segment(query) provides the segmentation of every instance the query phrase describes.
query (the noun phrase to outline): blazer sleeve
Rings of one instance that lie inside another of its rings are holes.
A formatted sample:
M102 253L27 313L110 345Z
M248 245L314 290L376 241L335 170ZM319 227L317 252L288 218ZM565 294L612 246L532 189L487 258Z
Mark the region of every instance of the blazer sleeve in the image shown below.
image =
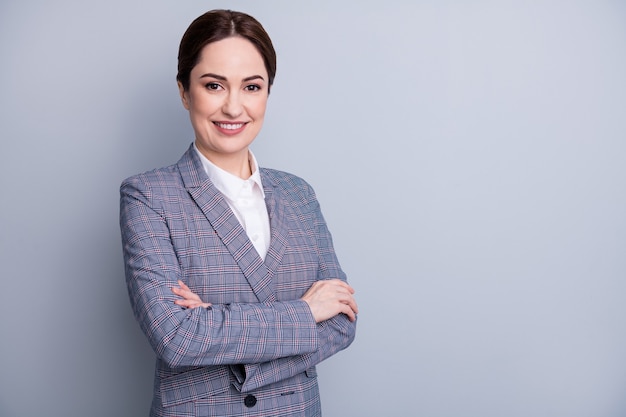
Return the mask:
M179 279L184 280L179 263L178 256L172 244L165 206L169 207L178 197L172 197L174 187L163 185L153 178L148 179L144 176L136 176L125 181L121 187L120 220L127 285L134 314L157 356L171 367L221 365L270 362L279 358L310 354L317 355L321 341L333 340L328 331L316 325L308 305L301 300L267 303L248 303L215 305L210 308L184 309L173 303L178 298L171 290Z
M354 341L356 330L356 322L351 322L346 315L341 314L317 324L318 346L313 352L292 356L288 356L258 364L248 364L244 366L243 372L234 372L238 379L237 388L242 392L249 392L266 385L271 384L298 374L314 366L338 352L348 347ZM313 210L314 218L312 230L316 238L320 264L318 272L318 280L338 278L347 281L346 276L340 266L333 247L332 238L322 214L320 206L313 190L308 184L304 183L305 188Z

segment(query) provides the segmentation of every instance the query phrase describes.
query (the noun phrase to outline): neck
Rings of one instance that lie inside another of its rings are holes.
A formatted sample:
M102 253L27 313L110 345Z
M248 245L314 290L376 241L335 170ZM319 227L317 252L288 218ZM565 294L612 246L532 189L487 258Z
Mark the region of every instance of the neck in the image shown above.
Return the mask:
M252 174L252 165L248 149L243 150L235 154L218 154L207 152L199 148L200 152L210 161L217 166L225 171L237 176L242 179L248 179Z

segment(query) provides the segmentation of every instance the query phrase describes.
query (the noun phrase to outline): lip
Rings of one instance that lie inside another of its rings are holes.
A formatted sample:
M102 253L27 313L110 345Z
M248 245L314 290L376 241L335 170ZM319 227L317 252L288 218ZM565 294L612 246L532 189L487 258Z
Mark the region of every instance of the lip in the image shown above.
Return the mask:
M235 121L214 121L213 123L216 128L220 133L224 135L231 136L236 135L242 132L246 128L247 122Z

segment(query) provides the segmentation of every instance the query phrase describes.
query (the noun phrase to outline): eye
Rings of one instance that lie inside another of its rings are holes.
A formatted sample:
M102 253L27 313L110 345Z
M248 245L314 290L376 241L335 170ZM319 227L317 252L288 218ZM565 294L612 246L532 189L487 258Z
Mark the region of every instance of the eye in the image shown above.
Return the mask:
M261 90L261 86L256 84L250 84L252 85L247 85L244 89L247 91L255 92Z
M209 90L217 90L221 89L221 87L218 83L212 82L208 82L210 83L205 84L205 88Z

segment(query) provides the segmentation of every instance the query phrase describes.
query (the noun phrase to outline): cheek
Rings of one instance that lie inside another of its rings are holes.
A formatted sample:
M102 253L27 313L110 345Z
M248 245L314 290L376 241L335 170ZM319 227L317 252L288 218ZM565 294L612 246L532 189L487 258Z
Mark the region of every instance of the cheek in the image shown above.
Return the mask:
M199 116L205 116L210 115L216 112L220 107L220 103L216 99L209 96L195 94L190 96L189 105L189 109L194 115Z
M259 100L259 101L255 103L253 108L254 114L257 118L263 118L266 111L267 102L267 98L262 99L264 100Z

